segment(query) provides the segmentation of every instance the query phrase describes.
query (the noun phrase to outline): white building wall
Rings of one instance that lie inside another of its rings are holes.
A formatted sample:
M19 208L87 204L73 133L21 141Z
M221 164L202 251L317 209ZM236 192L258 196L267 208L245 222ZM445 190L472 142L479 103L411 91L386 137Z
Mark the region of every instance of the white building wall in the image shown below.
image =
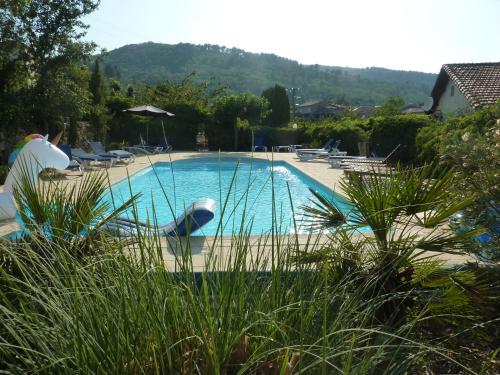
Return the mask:
M458 88L454 84L451 80L448 80L446 87L443 93L440 98L436 109L442 112L443 115L456 115L466 113L472 111L473 109ZM453 96L451 95L452 87L454 87L453 92Z

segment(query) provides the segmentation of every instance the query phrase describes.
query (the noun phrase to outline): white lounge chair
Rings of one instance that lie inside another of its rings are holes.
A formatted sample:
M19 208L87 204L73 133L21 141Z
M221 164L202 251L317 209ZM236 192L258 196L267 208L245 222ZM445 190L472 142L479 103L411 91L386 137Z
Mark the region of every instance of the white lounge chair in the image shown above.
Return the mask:
M320 150L322 149L316 150L296 150L296 154L301 161L308 161L316 159L325 158L332 156L346 156L347 152L338 150L338 146L341 141L339 140L328 150Z
M209 222L214 218L216 206L216 202L208 197L194 202L178 217L170 223L157 228L159 232L167 236L178 236L183 237L189 235L198 230ZM136 236L138 231L138 225L142 230L146 230L150 227L147 223L141 222L136 222L126 217L120 217L111 221L105 225L106 229L116 234L120 237L125 237Z
M389 160L396 152L399 148L400 148L401 144L398 144L387 156L383 158L381 157L372 157L364 159L343 159L340 164L342 168L346 167L348 168L352 167L356 165L383 165L387 164Z
M164 147L160 146L158 146L148 145L140 135L140 143L132 146L129 146L123 147L123 149L134 154L145 155L157 154L161 153L164 149ZM170 148L171 150L171 145Z
M382 161L385 159L382 157L373 157L359 156L337 155L330 155L332 156L328 156L328 160L332 168L340 168L343 161L354 161L352 162L369 160L372 161L378 161L378 160Z
M327 152L331 150L331 149L334 145L335 140L331 138L327 140L327 141L323 147L318 149L295 149L295 151L298 155L298 153L309 152Z
M380 164L384 164L394 155L401 145L402 144L398 144L386 157L382 157L372 156L368 157L364 156L332 156L334 155L328 157L330 164L332 168L339 168L344 166L355 165L373 164L376 165Z

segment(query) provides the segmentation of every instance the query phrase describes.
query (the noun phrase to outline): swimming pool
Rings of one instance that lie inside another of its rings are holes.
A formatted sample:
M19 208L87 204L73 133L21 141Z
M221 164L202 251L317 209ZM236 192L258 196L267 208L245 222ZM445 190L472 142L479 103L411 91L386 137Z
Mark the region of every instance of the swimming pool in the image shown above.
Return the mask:
M152 219L154 214L159 225L169 223L195 200L202 198L213 198L217 203L216 218L195 234L212 236L218 234L228 235L239 232L242 228L252 234L269 234L273 226L273 200L274 202L274 222L278 232L283 234L294 232L292 205L295 212L295 218L299 233L307 229L301 222L302 213L299 207L308 203L313 196L308 188L312 188L335 202L340 209L347 213L352 209L341 196L315 181L285 162L272 162L261 159L212 158L208 157L175 161L171 163L159 162L112 186L105 198L117 207L133 194L141 193L137 206L137 212L140 220Z

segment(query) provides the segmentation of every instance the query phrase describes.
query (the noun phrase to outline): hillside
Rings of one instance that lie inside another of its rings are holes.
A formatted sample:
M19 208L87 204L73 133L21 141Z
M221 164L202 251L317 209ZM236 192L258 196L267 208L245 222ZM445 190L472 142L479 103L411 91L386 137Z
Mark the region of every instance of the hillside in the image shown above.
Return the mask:
M111 51L104 61L105 73L109 76L114 76L127 83L138 82L152 84L167 80L179 81L192 72L197 71L196 80L211 80L216 84L226 85L234 92L248 91L258 95L265 89L277 83L287 87L298 87L300 100L325 99L352 104L380 104L386 96L397 95L403 97L406 102L423 102L429 96L436 77L436 74L407 71L399 71L380 68L368 68L362 69L312 65L303 65L295 61L270 54L260 54L250 53L235 48L231 49L215 45L201 45L185 44L170 45L147 42L142 44L128 45Z

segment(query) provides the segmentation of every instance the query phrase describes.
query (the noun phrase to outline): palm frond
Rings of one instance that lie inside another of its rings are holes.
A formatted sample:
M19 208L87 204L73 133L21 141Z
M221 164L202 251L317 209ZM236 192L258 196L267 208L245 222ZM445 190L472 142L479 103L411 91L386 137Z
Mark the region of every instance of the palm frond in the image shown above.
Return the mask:
M327 229L339 227L347 222L347 217L334 203L319 193L311 188L309 188L310 191L317 200L310 199L310 205L303 205L299 207L304 213L304 218L302 221L308 224L311 229Z

